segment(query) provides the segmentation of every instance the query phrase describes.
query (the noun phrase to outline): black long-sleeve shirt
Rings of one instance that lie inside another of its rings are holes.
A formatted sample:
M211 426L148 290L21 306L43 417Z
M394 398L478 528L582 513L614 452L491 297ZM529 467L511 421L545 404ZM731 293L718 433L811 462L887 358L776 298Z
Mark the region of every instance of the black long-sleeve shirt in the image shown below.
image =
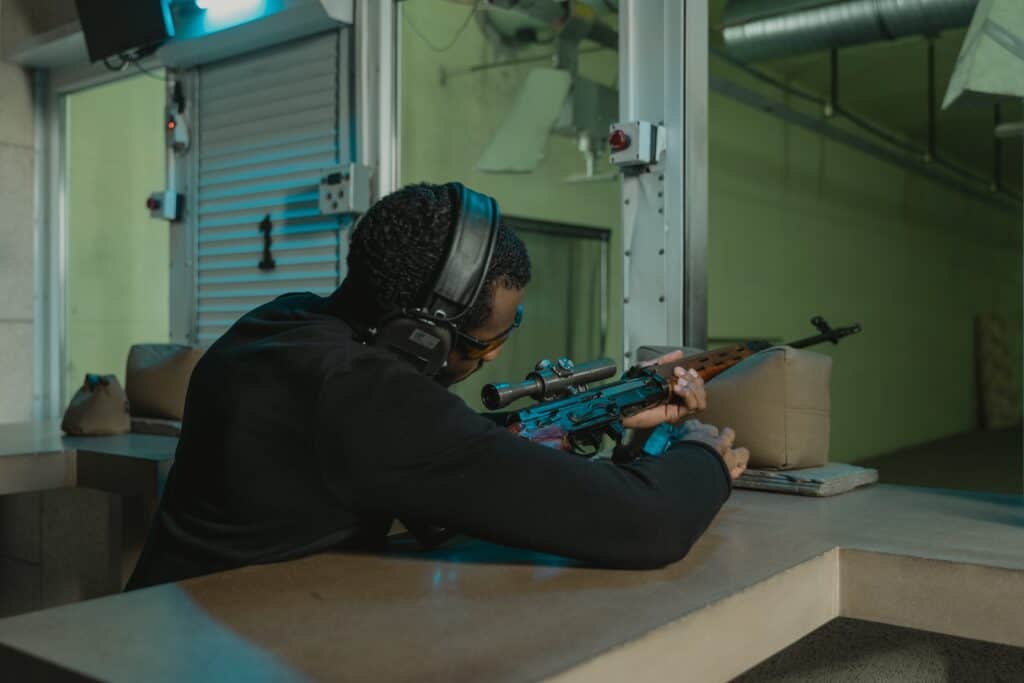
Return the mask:
M136 588L250 564L290 559L332 548L382 543L393 518L418 520L502 544L566 556L603 566L652 569L682 558L730 494L729 477L719 457L703 445L682 442L658 458L644 457L626 466L593 461L528 442L471 410L463 401L389 351L362 344L337 299L293 293L250 312L209 348L194 370L188 390L181 438L157 517L129 587Z

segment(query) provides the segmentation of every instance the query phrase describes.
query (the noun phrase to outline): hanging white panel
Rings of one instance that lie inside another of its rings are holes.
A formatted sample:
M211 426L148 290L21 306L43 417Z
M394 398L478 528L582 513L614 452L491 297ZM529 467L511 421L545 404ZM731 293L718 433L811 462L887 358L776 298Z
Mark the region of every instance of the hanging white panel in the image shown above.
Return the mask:
M196 341L204 345L212 342L247 311L284 293L307 290L322 295L332 292L342 277L341 229L345 223L337 216L321 216L318 209L318 183L323 170L349 160L347 90L338 31L199 68L198 165L196 216L197 234ZM259 269L265 245L260 223L270 216L274 269Z

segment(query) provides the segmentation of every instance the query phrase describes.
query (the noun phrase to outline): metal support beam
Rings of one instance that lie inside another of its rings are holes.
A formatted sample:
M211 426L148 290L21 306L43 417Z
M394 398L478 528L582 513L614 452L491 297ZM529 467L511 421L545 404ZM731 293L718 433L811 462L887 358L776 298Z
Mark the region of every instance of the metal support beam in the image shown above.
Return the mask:
M634 362L636 347L646 344L705 347L707 335L707 141L708 13L707 0L628 0L620 5L620 121L645 121L663 125L667 132L666 153L656 165L623 176L624 352L626 364Z
M55 264L51 255L55 249L55 240L50 228L51 196L54 190L49 183L51 142L53 135L50 108L52 104L48 95L49 85L49 71L38 69L33 71L34 163L34 212L33 219L34 241L33 286L33 359L32 414L34 421L59 415L61 362L59 340L60 317L55 315L52 300L52 270Z
M398 50L397 23L399 8L394 0L357 0L355 8L355 82L356 140L355 161L371 167L373 175L371 199L375 201L396 189L398 181L397 157L399 130L398 120L397 79Z
M930 36L927 40L927 111L928 137L925 161L930 162L937 158L936 148L937 126L936 109L937 111L936 94L935 49L935 40Z
M839 60L837 47L830 50L830 89L829 98L825 108L825 116L829 118L834 116L839 106Z
M997 135L993 135L993 167L992 188L993 192L1000 192L1002 188L1003 147L1001 138ZM994 129L997 130L1002 122L1001 104L998 102L993 105Z
M169 274L170 280L169 325L171 343L194 344L198 342L195 311L197 280L196 251L198 228L199 105L199 74L197 68L187 70L168 70L166 96L168 105L174 102L174 82L180 82L186 103L184 115L190 131L191 143L187 151L180 154L171 149L166 149L166 186L186 196L182 220L169 224L170 254Z

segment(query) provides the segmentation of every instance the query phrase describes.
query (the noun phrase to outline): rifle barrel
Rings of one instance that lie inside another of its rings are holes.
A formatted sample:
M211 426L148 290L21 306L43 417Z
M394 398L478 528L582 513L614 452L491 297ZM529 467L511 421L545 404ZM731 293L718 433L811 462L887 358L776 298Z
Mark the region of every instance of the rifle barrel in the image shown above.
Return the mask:
M805 348L826 342L831 342L835 344L841 339L847 336L861 332L862 328L859 323L855 323L847 327L833 329L827 332L817 335L792 342L785 345L798 349Z

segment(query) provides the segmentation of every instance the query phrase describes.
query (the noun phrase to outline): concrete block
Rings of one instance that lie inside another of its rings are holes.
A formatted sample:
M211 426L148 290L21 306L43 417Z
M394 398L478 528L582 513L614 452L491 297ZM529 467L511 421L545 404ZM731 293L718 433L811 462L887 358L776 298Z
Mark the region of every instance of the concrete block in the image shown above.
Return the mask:
M34 153L31 148L0 143L0 289L4 294L0 299L0 320L30 320L33 315L34 232L33 217L34 201L33 186ZM0 95L0 130L6 117L2 104L3 95ZM0 82L0 93L4 88Z
M7 57L23 47L25 43L40 35L70 23L77 21L77 12L74 0L0 0L0 55Z
M0 557L0 618L11 616L22 613L42 609L41 572L39 565L10 558Z
M13 322L0 320L0 373L5 378L0 384L0 423L11 422L24 422L31 419L33 402L33 324L29 322Z
M43 493L42 516L42 600L46 608L119 592L121 576L120 555L121 502L118 496L90 489L66 489Z
M40 493L24 493L24 494L0 496L0 556L38 564L41 560L41 507L42 497Z

